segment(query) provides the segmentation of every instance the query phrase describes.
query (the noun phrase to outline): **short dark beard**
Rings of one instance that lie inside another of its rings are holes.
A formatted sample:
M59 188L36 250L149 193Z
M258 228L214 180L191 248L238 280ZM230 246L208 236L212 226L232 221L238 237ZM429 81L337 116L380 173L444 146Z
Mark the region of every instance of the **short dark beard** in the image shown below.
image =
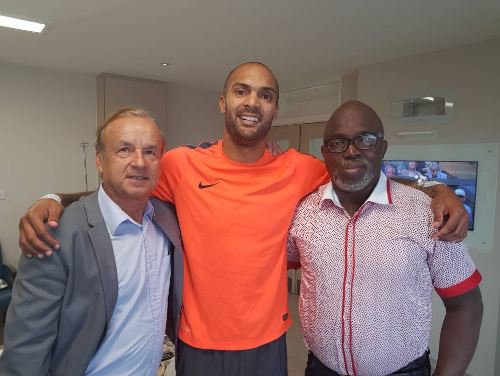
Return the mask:
M353 182L348 182L344 181L341 177L337 176L333 177L334 185L339 189L345 192L357 192L361 191L365 189L370 185L374 178L375 174L375 165L365 158L361 157L357 160L361 161L366 168L366 171L364 175L360 180ZM343 163L346 165L352 164L352 160L347 163Z

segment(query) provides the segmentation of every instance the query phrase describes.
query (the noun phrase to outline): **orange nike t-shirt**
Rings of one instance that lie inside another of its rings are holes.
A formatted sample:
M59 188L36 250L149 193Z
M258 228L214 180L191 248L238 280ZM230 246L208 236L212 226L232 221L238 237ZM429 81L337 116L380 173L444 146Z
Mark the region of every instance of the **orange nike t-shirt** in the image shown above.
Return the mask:
M255 163L244 164L232 161L223 153L221 141L195 148L182 147L166 152L161 161L162 175L153 196L175 203L184 245L184 269L183 304L178 334L180 339L191 346L202 349L225 350L241 350L254 348L272 341L284 334L291 324L288 308L286 239L291 220L299 200L329 179L324 164L319 160L291 149L276 158L268 151Z

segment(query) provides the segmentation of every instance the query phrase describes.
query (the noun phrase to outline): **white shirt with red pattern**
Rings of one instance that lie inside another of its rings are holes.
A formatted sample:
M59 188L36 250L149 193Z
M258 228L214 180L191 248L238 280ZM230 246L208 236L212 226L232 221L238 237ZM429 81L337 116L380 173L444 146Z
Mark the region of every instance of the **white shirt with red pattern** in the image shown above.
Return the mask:
M290 229L288 244L289 261L301 263L302 270L299 313L306 346L324 365L340 374L366 376L387 375L399 369L426 352L431 326L431 297L433 289L442 297L453 297L464 293L479 285L481 278L463 243L448 243L432 239L433 230L432 225L433 215L430 208L431 199L422 192L395 182L390 182L382 172L377 185L368 199L352 217L344 210L330 182L305 198L299 205Z

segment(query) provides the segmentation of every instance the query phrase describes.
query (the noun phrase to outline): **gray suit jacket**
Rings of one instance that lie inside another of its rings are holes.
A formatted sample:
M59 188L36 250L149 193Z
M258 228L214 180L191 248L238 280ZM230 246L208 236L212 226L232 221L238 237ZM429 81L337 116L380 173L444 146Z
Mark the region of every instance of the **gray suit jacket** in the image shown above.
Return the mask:
M53 231L54 236L60 241L61 249L50 257L40 260L21 257L18 275L14 286L12 302L9 307L4 337L4 352L0 358L0 375L65 375L83 375L91 359L98 349L105 335L116 303L118 288L116 267L111 241L97 201L96 192L65 209L57 230ZM183 256L179 231L174 206L153 199L155 209L154 220L170 240L172 259L172 277L169 298L169 310L168 331L174 340L182 301Z

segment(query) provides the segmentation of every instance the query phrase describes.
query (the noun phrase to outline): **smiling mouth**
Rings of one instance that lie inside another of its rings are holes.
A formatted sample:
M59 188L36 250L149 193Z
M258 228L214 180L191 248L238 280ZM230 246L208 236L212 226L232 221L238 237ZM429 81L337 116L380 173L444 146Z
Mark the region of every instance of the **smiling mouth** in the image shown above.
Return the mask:
M144 176L128 176L127 178L129 179L141 181L149 180L149 178Z
M363 165L351 165L349 166L344 166L343 169L346 170L355 170L363 168L365 168L365 166Z
M253 125L261 120L260 119L260 118L254 115L239 115L238 117L242 120L244 124L249 125Z
M361 173L362 171L366 169L366 166L362 164L352 164L350 165L346 165L342 166L342 171L343 169L344 173L351 175L357 175Z

